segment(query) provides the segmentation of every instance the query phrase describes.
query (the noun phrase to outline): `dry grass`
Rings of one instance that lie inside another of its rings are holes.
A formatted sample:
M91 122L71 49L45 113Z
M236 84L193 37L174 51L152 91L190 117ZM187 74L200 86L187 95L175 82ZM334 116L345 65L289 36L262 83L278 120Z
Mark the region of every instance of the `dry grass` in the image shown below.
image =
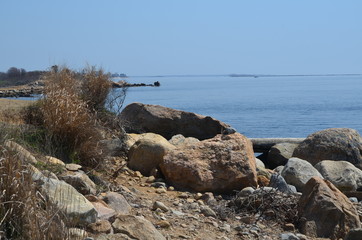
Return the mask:
M33 102L34 101L17 100L0 98L0 122L5 122L13 124L22 124L25 122L24 121L21 114L22 109L32 104Z
M45 200L37 189L36 185L32 180L30 171L26 165L18 158L16 154L0 149L0 210L0 228L2 235L8 239L67 239L68 234L60 213L51 203Z
M100 161L102 157L102 153L97 144L101 138L100 132L96 130L97 121L89 107L86 101L81 98L87 95L82 91L85 79L80 80L75 72L65 68L57 72L51 72L46 77L45 96L41 109L44 119L44 126L49 133L54 144L60 147L58 153L62 154L61 158L75 162L79 161L83 166L96 166ZM86 92L92 94L89 88ZM88 75L88 82L92 78ZM92 86L97 86L94 82ZM88 96L89 100L92 97Z

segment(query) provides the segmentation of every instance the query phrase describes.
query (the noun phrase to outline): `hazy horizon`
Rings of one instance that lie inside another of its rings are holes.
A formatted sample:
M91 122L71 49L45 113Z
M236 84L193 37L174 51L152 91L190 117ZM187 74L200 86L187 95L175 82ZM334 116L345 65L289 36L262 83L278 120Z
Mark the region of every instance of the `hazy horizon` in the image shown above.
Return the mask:
M209 0L189 1L146 0L135 1L113 0L102 2L92 0L58 1L33 0L35 1L4 1L0 3L1 36L0 41L0 71L5 72L11 67L17 67L29 70L44 70L53 65L65 65L73 69L81 69L88 64L103 68L110 72L124 73L131 76L180 75L217 75L242 74L261 75L265 74L276 75L355 74L362 73L362 16L359 12L362 7L362 1L353 0L346 2L335 0L306 1L300 2L284 0L266 1L243 1L233 0L223 1Z

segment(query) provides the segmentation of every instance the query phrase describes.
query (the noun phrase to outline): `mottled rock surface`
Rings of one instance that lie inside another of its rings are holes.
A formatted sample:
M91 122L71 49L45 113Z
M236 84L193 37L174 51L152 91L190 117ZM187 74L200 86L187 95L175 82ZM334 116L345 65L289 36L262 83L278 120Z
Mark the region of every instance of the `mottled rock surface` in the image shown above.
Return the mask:
M246 137L238 133L227 135L219 135L211 139L202 141L194 145L186 150L182 149L176 149L169 152L165 155L163 163L160 166L166 180L176 187L190 189L201 192L211 191L214 192L230 192L233 190L239 190L245 187L250 186L257 187L255 159L251 143Z
M354 206L345 195L338 190L333 184L328 181L317 177L313 177L306 184L299 202L298 210L300 215L304 220L301 224L300 231L304 234L311 236L322 237L326 237L334 239L344 238L350 229L358 228L361 227L358 213Z
M337 160L346 161L350 162L355 165L358 165L362 163L362 155L361 157L362 149L361 138L359 134L356 130L352 129L344 128L331 128L314 133L310 135L294 150L293 157L297 157L306 160L314 165L323 160Z

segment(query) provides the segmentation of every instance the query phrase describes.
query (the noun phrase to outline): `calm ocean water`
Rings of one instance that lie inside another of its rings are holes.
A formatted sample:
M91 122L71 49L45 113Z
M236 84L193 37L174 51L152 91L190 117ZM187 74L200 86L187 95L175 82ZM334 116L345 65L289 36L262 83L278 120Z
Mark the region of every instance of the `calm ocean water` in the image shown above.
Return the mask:
M288 77L281 77L179 77L141 78L133 77L126 79L131 83L152 83L159 80L161 87L140 87L129 88L124 106L133 102L140 102L150 104L156 104L177 109L196 113L213 117L229 124L248 137L305 137L313 132L332 127L344 127L353 128L362 133L362 76L338 76Z

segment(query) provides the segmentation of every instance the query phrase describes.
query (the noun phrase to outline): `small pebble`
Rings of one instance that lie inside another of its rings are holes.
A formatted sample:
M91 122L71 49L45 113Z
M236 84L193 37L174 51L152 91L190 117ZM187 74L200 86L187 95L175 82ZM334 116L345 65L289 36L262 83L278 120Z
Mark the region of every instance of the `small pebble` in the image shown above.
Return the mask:
M172 186L169 186L168 189L168 191L174 191L176 189Z
M159 201L155 201L152 207L152 210L156 210L158 208L165 212L168 212L169 210L169 208L163 203Z
M157 188L155 192L159 194L167 193L167 190L164 188Z
M170 228L171 226L171 225L168 221L164 220L160 221L156 224L156 225L162 228Z
M197 201L198 200L202 198L203 194L199 193L196 193L194 197Z
M146 183L153 183L155 181L155 177L153 176L151 176L146 179Z
M179 197L180 198L186 199L190 196L186 193L184 192L180 194Z
M355 197L350 197L349 200L354 203L358 203L358 199Z

